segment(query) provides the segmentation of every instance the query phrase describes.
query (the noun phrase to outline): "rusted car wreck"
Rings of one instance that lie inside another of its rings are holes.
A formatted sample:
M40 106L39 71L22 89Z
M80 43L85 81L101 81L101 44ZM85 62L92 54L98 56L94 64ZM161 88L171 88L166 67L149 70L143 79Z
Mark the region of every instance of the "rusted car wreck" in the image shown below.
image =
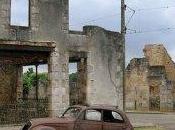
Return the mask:
M130 122L126 115L116 107L112 106L104 106L100 105L90 106L80 106L76 105L76 106L69 107L63 114L61 117L57 118L48 118L38 119L34 119L28 122L22 129L23 130L133 130L133 127Z

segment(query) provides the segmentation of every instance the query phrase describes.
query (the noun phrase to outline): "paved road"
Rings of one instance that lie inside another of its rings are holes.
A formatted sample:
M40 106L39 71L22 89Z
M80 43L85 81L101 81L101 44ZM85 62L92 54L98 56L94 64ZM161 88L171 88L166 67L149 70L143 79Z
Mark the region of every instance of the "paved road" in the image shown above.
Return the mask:
M159 114L143 114L129 113L127 114L129 118L134 125L157 125L161 126L165 128L165 130L175 130L175 113Z
M0 127L0 130L20 130L20 127L14 126L12 127Z
M162 126L166 129L164 130L175 130L175 113L161 114L146 114L127 113L128 116L131 121L132 124L136 126L150 126L157 125ZM19 127L0 127L0 130L19 130Z

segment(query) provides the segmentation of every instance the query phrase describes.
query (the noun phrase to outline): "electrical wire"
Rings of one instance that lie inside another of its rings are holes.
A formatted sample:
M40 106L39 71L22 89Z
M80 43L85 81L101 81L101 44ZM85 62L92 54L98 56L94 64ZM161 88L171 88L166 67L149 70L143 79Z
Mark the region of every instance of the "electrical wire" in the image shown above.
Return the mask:
M126 28L128 25L131 21L136 11L130 7L126 5L127 8L132 11L132 14L126 23Z
M161 6L163 7L150 8L144 8L136 9L136 11L150 11L155 10L164 9L175 8L175 6Z
M128 34L143 34L147 33L160 32L164 32L172 30L175 30L175 27L168 27L166 28L161 28L149 30L138 31L134 29L128 29L127 27L127 30L132 31L127 33ZM142 8L135 10L136 12L147 11L151 11L155 10L164 9L175 8L175 6L163 6L163 7L149 8ZM130 22L132 19L131 17L131 19Z
M151 11L155 10L164 9L175 8L175 6L166 6L151 8L144 8L136 9L136 10L128 6L126 6L131 12L132 10L132 14L131 16L126 23L126 25L127 27L129 23L130 23L134 16L136 12L147 11ZM127 28L127 30L132 31L126 34L139 34L148 33L159 32L171 30L175 30L175 28L173 27L167 27L169 28L164 28L149 30L138 31L134 29L131 29ZM117 14L113 14L100 17L96 18L97 19L88 20L84 22L79 23L72 25L69 26L71 27L76 26L81 24L85 24L94 22L108 18L118 16L116 15L120 15L120 13L115 13Z
M116 15L120 15L120 13L116 13L114 14L108 15L99 17L95 19L89 20L88 20L84 22L79 23L70 25L70 27L76 26L81 24L85 24L94 22L108 18L118 16Z
M140 31L138 31L130 29L128 30L134 31L126 34L143 34L148 33L159 32L163 32L171 30L175 30L175 27L170 27L172 28L169 27L167 28L163 28L150 30Z

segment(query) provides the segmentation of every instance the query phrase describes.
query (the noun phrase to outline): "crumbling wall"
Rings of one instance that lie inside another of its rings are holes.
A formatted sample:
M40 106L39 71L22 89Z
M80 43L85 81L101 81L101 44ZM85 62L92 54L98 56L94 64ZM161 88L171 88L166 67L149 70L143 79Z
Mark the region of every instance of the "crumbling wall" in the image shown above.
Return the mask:
M166 78L164 83L164 87L161 87L160 90L160 109L163 111L168 111L166 110L172 111L174 108L173 107L175 96L174 97L175 81L175 64L173 60L172 60L164 46L161 44L159 45L149 45L145 46L145 56L149 61L150 66L164 66L165 68L165 72Z
M145 54L145 58L147 58L149 62L150 66L165 66L165 70L167 75L167 79L170 80L174 81L175 77L175 64L174 62L169 55L167 51L162 44L158 45L154 44L156 45L152 44L154 45L146 45L144 49Z
M84 31L88 38L88 43L87 70L88 73L87 78L88 76L87 83L87 102L90 104L107 104L119 106L119 108L123 109L123 73L122 69L123 63L123 46L121 42L121 35L118 33L113 32L105 30L102 28L90 26L88 27L84 27Z
M150 66L149 69L149 74L147 78L148 78L149 84L148 83L149 87L149 109L155 111L155 110L158 111L160 110L161 104L161 94L160 96L161 92L161 89L164 88L165 88L166 78L165 68L162 66Z
M126 85L126 109L129 110L149 110L149 82L147 77L148 77L149 70L147 69L149 68L148 61L144 58L139 58L141 59L133 58L127 67L126 70L126 75L125 79Z
M108 31L102 28L94 26L85 26L83 32L69 31L69 24L68 11L69 7L68 0L30 0L30 12L29 27L24 27L10 26L10 0L1 0L0 3L0 35L0 39L18 41L29 41L34 44L32 44L30 49L32 50L32 46L37 43L43 41L48 41L53 42L57 45L50 53L48 59L48 66L49 70L48 74L49 84L48 90L49 106L49 111L52 116L57 116L61 114L69 105L69 79L68 70L69 58L71 57L70 52L73 51L76 53L84 52L88 57L79 57L82 58L87 58L85 64L83 68L83 72L86 72L83 77L87 77L82 84L84 84L81 93L82 96L86 92L86 103L91 104L103 104L116 105L123 109L123 65L124 61L123 52L123 46L121 42L121 34L114 32Z
M134 102L134 99L130 97L131 92L130 91L134 86L141 82L141 88L143 88L143 83L146 81L145 87L149 97L148 108L150 108L146 110L153 110L168 111L172 111L175 109L174 106L174 102L175 98L174 94L175 82L175 68L174 63L169 55L163 45L158 45L155 44L151 45L146 45L144 49L145 57L147 61L148 65L144 67L146 71L138 69L137 64L133 63L134 59L132 60L131 61L126 70L126 83L127 89L126 94L127 92L128 98L126 104L130 106L131 102ZM139 70L139 73L131 73L134 72ZM144 75L144 79L143 79L141 75ZM133 109L133 106L129 108ZM134 66L133 68L130 66ZM135 79L135 81L131 80ZM136 93L136 89L134 92Z

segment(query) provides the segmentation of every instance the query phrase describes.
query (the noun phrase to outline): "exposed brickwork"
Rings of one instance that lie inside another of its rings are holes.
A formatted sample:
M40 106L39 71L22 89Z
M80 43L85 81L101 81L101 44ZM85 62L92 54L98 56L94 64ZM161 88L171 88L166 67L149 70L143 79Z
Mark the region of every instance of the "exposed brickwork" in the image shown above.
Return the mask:
M148 81L147 76L148 78L148 63L146 59L144 58L140 58L142 59L132 59L130 63L127 67L126 72L126 105L127 109L132 110L132 109L141 110L139 109L143 110L145 109L146 111L149 107L149 94Z
M10 17L9 19L10 11L10 0L1 0L0 3L0 17L1 15L0 21L1 25L0 23L0 31L1 29L0 33L0 37L4 38L2 39L7 39L9 36L9 29Z
M17 91L17 79L13 77L17 77L18 74L17 69L18 71L18 67L13 65L4 64L0 64L0 91L1 89L0 94L0 103L5 103L10 102L16 100L17 96L15 92Z
M20 124L24 123L30 119L33 118L38 118L47 117L49 116L48 105L48 100L46 99L41 99L37 101L36 100L20 101L16 102L12 102L8 104L1 104L0 107L0 125L15 124Z
M175 110L175 96L174 92L175 88L175 65L163 45L146 45L144 50L145 56L145 58L131 60L126 70L126 101L127 109L134 110L150 110L171 111ZM143 105L138 105L138 104L142 104Z

